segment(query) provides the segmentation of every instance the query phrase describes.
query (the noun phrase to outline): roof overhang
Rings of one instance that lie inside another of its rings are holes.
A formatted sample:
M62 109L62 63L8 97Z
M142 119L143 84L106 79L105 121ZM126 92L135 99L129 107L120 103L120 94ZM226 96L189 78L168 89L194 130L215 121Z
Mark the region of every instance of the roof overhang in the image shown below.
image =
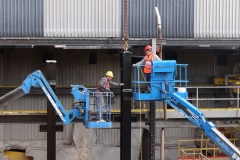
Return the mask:
M65 37L60 38L56 38L34 37L0 37L0 47L2 48L6 47L6 48L10 47L21 48L32 48L35 46L54 46L55 48L72 49L122 49L125 42L123 38L63 38ZM221 48L234 49L238 49L240 44L240 39L235 39L231 38L225 39L221 38L166 38L162 39L157 39L157 44L161 44L164 46L174 47L193 48ZM128 47L130 48L136 46L143 46L151 43L151 38L128 38Z

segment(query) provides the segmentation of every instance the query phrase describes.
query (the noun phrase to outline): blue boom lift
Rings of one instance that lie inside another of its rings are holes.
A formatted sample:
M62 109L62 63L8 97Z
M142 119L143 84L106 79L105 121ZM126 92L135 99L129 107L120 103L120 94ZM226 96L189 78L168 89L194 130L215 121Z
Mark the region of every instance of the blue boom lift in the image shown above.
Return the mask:
M71 88L71 93L75 100L72 109L67 111L63 106L53 91L51 87L41 72L38 70L30 74L29 74L22 84L21 86L1 97L0 98L0 107L4 106L10 102L19 98L30 92L31 87L41 87L41 88L54 108L64 124L66 125L72 122L76 118L82 119L84 122L87 128L112 128L111 115L111 97L113 97L113 92L92 92L83 86L81 85L71 85L72 89ZM102 118L100 113L105 113L106 117Z
M133 82L134 86L133 99L135 100L156 101L160 101L165 102L182 114L187 118L194 124L199 127L204 131L206 136L210 138L227 156L233 160L240 160L240 153L239 149L226 138L222 133L217 130L215 126L212 122L208 122L204 117L203 113L197 108L186 100L188 94L186 90L187 84L187 64L176 64L176 61L172 60L164 60L162 61L152 61L152 67L151 78L150 82L145 82L142 78L141 66L134 67L134 80ZM148 84L149 92L141 92L140 87ZM179 89L175 92L175 84L178 84ZM174 79L178 76L178 80Z

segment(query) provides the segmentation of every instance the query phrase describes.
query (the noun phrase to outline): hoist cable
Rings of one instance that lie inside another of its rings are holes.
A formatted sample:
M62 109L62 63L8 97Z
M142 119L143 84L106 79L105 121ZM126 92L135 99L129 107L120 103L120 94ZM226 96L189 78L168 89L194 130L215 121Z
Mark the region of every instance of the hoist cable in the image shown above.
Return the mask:
M141 98L139 101L140 105L139 103L140 113L140 124L139 128L140 134L140 144L141 144L140 149L141 153L140 151L140 160L142 160L142 130L141 132L142 129L141 122L142 124L141 113L142 108L141 103ZM138 70L137 74L137 78L138 92L138 97L140 97L140 75L139 71L140 69L142 73L141 67L137 67L137 72Z
M145 82L147 82L146 79L146 77L145 77L143 72L141 67L140 69ZM150 93L150 91L151 91L149 86L148 83L147 83L147 87Z

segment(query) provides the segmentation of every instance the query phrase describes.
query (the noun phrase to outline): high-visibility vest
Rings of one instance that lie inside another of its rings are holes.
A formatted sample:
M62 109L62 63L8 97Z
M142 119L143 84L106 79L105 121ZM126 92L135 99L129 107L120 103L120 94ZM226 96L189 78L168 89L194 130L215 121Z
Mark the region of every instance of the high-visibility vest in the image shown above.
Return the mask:
M151 73L151 69L152 63L151 62L153 58L154 54L152 53L148 56L147 54L144 58L145 60L144 73Z

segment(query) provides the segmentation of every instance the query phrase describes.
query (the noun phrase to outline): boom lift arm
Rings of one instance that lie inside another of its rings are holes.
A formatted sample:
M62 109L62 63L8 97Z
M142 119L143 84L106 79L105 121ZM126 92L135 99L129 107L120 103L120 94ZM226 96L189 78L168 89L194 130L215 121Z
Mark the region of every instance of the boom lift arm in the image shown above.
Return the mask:
M212 122L208 122L204 117L203 113L198 109L186 100L184 99L176 93L171 93L170 96L169 100L165 100L165 102L181 113L187 118L194 124L201 128L203 130L204 130L205 135L211 139L222 151L224 151L227 156L234 160L240 160L240 153L239 149L228 140L222 133L217 130L215 126Z
M133 80L134 87L134 91L133 95L134 100L144 100L161 101L165 102L171 106L176 110L187 118L194 124L202 129L207 137L209 137L227 156L233 160L240 160L240 153L239 149L226 138L222 133L218 131L213 123L206 120L203 113L196 107L184 99L188 97L188 93L184 90L180 92L175 90L175 83L179 83L179 87L183 89L183 83L185 89L187 82L186 69L187 65L178 65L179 68L177 68L176 61L169 61L165 60L163 61L152 61L152 67L151 78L150 82L145 82L139 80L140 69L141 70L140 66L134 68L134 82ZM139 85L147 83L151 89L149 93L141 93ZM186 77L182 78L182 74L183 70L185 72L185 76ZM177 75L180 80L174 80ZM176 71L181 72L177 74Z
M109 118L109 122L104 122L90 121L90 93L88 89L81 85L71 85L72 89L71 90L71 94L72 94L79 105L75 105L73 108L68 111L66 111L47 81L43 75L41 71L38 70L28 75L26 79L23 82L21 86L1 97L0 98L0 107L4 106L12 101L17 99L29 93L32 86L33 87L41 87L41 88L54 108L64 124L66 125L72 122L74 118L78 118L83 119L85 123L88 128L107 128L111 127L111 123ZM97 93L101 96L105 95L106 96L112 96L113 93L108 92L110 93ZM102 108L101 104L97 107L100 107L95 111L102 112ZM110 116L109 115L106 117L110 118ZM92 94L96 96L96 93ZM110 112L107 113L110 114Z

